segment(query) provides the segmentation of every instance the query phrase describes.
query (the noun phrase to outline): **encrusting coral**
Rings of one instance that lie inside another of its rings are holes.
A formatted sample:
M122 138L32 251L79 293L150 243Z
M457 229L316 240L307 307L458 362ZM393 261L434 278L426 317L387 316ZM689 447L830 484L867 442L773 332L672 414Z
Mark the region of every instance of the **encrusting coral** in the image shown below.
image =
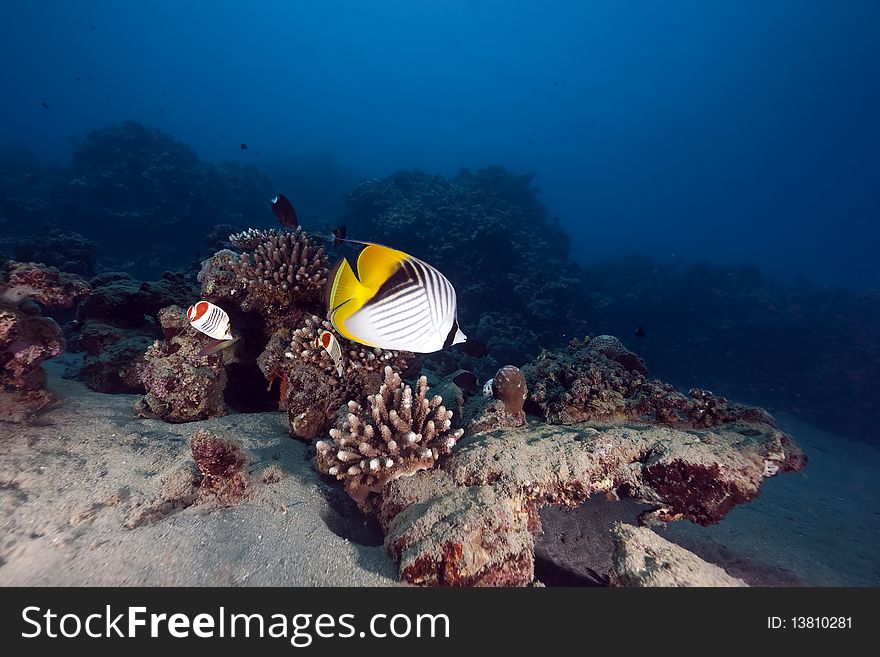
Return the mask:
M648 379L643 362L610 335L597 338L571 341L566 349L542 354L523 368L530 385L530 392L525 408L552 423L567 424L586 421L618 422L627 421L654 423L684 428L708 427L735 421L758 422L775 426L775 420L763 409L735 404L708 391L694 388L685 396L669 384L655 379Z
M225 504L231 504L245 496L248 488L247 467L247 457L243 449L234 441L217 436L205 430L200 430L193 434L190 444L192 455L201 476L200 488L203 496L210 496Z
M164 341L156 340L144 355L144 362L139 371L139 376L147 392L135 406L136 411L143 417L156 418L175 423L195 421L224 415L226 411L223 394L226 383L226 373L223 362L224 351L201 357L198 352L209 342L209 338L191 327L185 312L177 306L172 306L159 311L159 320L166 337Z
M86 281L78 276L36 263L22 263L11 261L6 263L0 286L0 418L15 422L24 421L51 403L55 397L45 388L46 374L40 364L61 353L67 345L61 329L53 319L41 315L40 305L52 308L68 307L89 294L90 290Z
M365 408L353 400L349 402L347 419L337 428L331 429L329 441L317 441L316 465L321 472L344 481L346 491L359 503L365 502L370 493L377 493L389 482L435 466L440 457L449 454L463 434L463 429L451 430L452 412L443 406L441 397L428 398L427 378L423 376L418 380L415 393L390 366L386 366L384 382L377 393L368 397L369 408Z

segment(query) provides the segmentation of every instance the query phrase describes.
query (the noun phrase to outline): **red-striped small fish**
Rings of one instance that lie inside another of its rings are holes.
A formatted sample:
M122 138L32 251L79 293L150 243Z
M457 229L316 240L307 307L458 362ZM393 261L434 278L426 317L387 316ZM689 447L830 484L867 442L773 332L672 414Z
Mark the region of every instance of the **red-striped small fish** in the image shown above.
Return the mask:
M198 356L206 356L228 347L239 340L231 334L231 324L229 316L223 309L208 301L203 300L191 305L187 311L188 319L193 327L213 339L199 351Z
M318 334L315 342L317 347L325 349L329 353L335 364L340 377L343 373L343 358L340 344L333 334L325 330Z

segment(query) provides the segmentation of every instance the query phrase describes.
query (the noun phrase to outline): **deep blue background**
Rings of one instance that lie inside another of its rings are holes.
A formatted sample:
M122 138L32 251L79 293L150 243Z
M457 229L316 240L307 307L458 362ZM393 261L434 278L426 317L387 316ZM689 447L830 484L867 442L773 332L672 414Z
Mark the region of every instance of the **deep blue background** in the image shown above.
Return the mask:
M321 210L332 211L348 181L412 166L439 173L497 163L519 171L535 171L544 201L574 236L574 256L588 263L635 251L659 257L754 263L776 276L863 288L880 286L876 257L880 211L880 2L818 0L626 2L479 0L272 1L92 0L5 0L0 8L0 148L22 145L49 159L66 160L72 139L109 124L132 118L167 130L210 160L234 159L265 167L285 189L296 193L297 172L318 171L332 197Z

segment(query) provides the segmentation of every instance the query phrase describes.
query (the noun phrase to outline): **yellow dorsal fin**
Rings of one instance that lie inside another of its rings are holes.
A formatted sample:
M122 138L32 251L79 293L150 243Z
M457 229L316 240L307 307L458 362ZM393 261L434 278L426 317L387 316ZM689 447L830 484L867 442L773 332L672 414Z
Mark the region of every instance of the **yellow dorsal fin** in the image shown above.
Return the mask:
M362 285L370 290L371 294L375 293L387 279L391 277L403 261L410 257L406 253L380 245L370 243L359 254L357 260L358 277Z

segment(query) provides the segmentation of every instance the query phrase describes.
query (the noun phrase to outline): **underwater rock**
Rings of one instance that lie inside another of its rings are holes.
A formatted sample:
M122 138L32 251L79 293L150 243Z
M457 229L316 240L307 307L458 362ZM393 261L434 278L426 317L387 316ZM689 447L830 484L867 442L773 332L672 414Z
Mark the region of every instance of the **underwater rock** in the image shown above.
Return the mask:
M401 380L400 376L390 365L384 368L385 380L377 392L366 399L370 408L365 408L355 401L349 401L347 419L336 428L330 430L330 439L316 442L316 466L320 472L344 481L345 489L356 502L363 504L371 493L377 493L389 482L435 466L439 458L449 454L463 433L463 429L451 430L452 411L446 409L440 396L428 397L427 379L423 375L417 383L415 391Z
M42 316L40 306L51 308L69 307L90 292L87 282L78 276L36 263L20 263L12 261L6 263L0 285L0 410L2 419L14 422L26 421L53 401L54 397L45 389L46 375L41 366L43 362L60 354L65 348L66 342L60 327L53 319Z
M554 426L541 424L475 435L462 440L455 452L436 470L391 482L380 494L376 512L386 533L386 548L399 562L401 578L416 584L467 584L501 582L507 585L528 585L533 575L534 534L541 530L537 510L544 504L575 506L594 494L631 497L652 507L643 520L662 522L685 519L701 524L716 523L735 506L755 498L768 471L787 472L805 468L806 457L789 436L766 424L733 423L695 432L649 425Z
M603 336L601 349L591 349L592 340L572 340L565 350L544 353L523 368L531 390L525 408L552 423L567 424L588 421L613 422L631 421L653 423L684 428L698 428L739 421L763 423L775 426L775 420L763 409L737 404L704 390L695 388L685 395L675 390L671 385L658 380L648 380L643 372L644 365L613 348L613 359L606 355L609 336Z
M523 406L528 394L525 377L520 369L511 365L505 365L484 385L484 395L472 397L468 402L463 413L467 420L467 433L475 433L509 427L519 427L526 421Z
M745 582L728 574L721 568L705 561L688 550L666 540L648 528L619 523L612 532L615 541L614 566L611 579L614 586L635 587L746 587Z
M159 320L166 339L156 340L144 355L144 364L139 369L139 377L146 390L146 395L134 406L139 415L176 423L200 420L225 415L224 390L227 380L223 359L228 356L222 351L206 356L198 356L199 352L211 339L191 327L184 310L176 305L159 311Z
M645 376L647 375L647 369L643 360L633 352L627 349L617 337L609 335L599 335L589 339L586 345L588 351L601 354L607 358L620 364L629 371L633 371Z
M56 268L32 262L25 263L10 261L5 264L5 272L0 291L0 302L7 304L17 304L25 300L35 301L46 308L67 308L90 294L89 283L79 276L61 271Z
M385 548L398 564L401 579L412 584L432 586L525 586L534 580L534 536L540 526L533 506L528 505L522 496L510 496L490 486L459 487L454 484L448 474L442 471L428 471L411 478L391 483L383 493L380 519L386 535Z
M159 281L141 282L122 272L107 272L94 277L90 282L93 292L79 307L77 317L80 328L76 345L86 353L80 376L91 389L107 393L145 393L139 374L144 365L144 354L153 341L163 335L156 317L162 308L173 305L188 306L197 295L197 291L179 273L165 272Z

